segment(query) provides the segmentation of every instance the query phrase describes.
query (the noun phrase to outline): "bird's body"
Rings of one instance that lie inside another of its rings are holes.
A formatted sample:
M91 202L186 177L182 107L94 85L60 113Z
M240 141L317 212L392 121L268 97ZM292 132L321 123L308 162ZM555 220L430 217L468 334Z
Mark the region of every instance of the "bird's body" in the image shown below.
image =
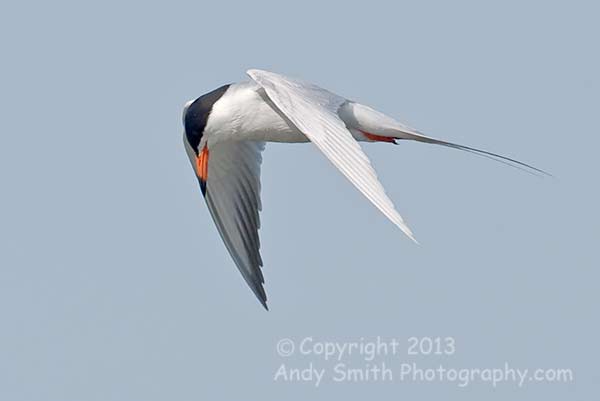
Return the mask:
M239 141L243 140L288 143L305 143L310 141L273 103L262 88L253 81L229 84L226 94L213 104L206 130L205 138L201 145L207 144L209 149L217 143L225 141ZM355 140L372 142L359 129L374 131L385 131L384 125L378 123L384 115L353 101L347 100L339 109L338 114L348 128ZM388 132L390 138L397 138L398 132Z
M206 129L208 134L206 140L209 148L222 141L233 141L248 140L255 141L296 143L309 141L307 137L301 132L281 113L258 85L252 82L243 82L230 85L225 95L218 101L213 106Z
M441 145L468 151L535 171L542 171L518 161L484 151L431 138L369 107L339 96L315 85L266 71L249 70L251 81L222 86L185 105L183 114L185 147L199 181L209 209L226 246L243 276L266 309L266 297L263 287L264 279L261 271L262 261L259 251L260 167L265 142L303 143L311 142L389 219L414 240L413 234L398 213L379 182L367 156L361 151L358 141L393 143L400 138Z

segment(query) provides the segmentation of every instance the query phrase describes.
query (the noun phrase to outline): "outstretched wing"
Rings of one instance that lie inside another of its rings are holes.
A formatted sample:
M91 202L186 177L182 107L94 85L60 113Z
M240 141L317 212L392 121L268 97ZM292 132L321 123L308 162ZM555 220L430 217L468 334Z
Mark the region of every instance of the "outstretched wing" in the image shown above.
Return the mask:
M213 219L224 242L236 265L247 283L265 308L267 298L263 287L264 279L260 268L263 264L259 251L260 245L258 231L260 227L259 213L261 209L260 190L260 167L262 160L261 152L264 148L264 142L242 141L219 143L210 148L207 165L205 199Z
M274 73L253 69L247 72L250 77L265 90L271 100L301 132L307 136L344 175L387 217L415 242L414 236L397 211L379 181L368 159L338 114L338 110L347 100L315 85L286 77Z

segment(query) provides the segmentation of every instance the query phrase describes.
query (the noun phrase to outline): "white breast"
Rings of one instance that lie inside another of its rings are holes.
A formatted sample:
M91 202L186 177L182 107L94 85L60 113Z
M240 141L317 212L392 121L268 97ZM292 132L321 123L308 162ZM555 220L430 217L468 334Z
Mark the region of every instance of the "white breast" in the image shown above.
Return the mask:
M210 147L219 142L226 141L248 140L292 143L309 141L305 135L300 132L272 103L265 94L263 89L253 82L244 82L231 85L223 97L214 104L206 126L204 135Z

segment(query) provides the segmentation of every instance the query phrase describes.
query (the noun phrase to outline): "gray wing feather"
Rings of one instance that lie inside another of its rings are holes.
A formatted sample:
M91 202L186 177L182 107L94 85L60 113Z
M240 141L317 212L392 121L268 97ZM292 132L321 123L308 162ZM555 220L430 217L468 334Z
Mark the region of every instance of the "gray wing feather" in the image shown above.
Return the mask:
M227 248L243 277L263 306L267 308L266 302L267 298L263 287L264 279L260 268L263 264L259 250L260 246L258 231L260 227L259 211L261 210L260 191L260 167L262 160L261 153L265 146L264 142L241 141L239 142L225 142L214 145L210 150L208 169L207 189L205 198L210 212L220 234Z

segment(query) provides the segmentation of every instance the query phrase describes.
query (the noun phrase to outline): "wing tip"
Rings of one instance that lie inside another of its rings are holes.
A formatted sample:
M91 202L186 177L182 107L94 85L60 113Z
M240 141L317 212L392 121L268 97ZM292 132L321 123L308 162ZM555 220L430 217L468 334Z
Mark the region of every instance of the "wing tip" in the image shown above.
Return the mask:
M411 229L403 222L403 221L395 224L402 230L404 234L408 236L415 244L420 245L420 244L415 237Z
M406 235L417 245L421 245L417 240L414 235L409 229L408 232L403 230Z
M260 293L255 293L256 296L259 301L265 310L268 312L269 310L267 303L267 299L266 294L264 291L264 287L263 289L261 284L261 289Z
M267 303L267 296L262 283L257 283L257 282L252 285L250 285L250 286L256 297L266 311L270 311L269 310Z
M246 70L246 74L250 76L253 80L254 79L256 74L264 72L264 71L255 68L251 68L251 69Z

